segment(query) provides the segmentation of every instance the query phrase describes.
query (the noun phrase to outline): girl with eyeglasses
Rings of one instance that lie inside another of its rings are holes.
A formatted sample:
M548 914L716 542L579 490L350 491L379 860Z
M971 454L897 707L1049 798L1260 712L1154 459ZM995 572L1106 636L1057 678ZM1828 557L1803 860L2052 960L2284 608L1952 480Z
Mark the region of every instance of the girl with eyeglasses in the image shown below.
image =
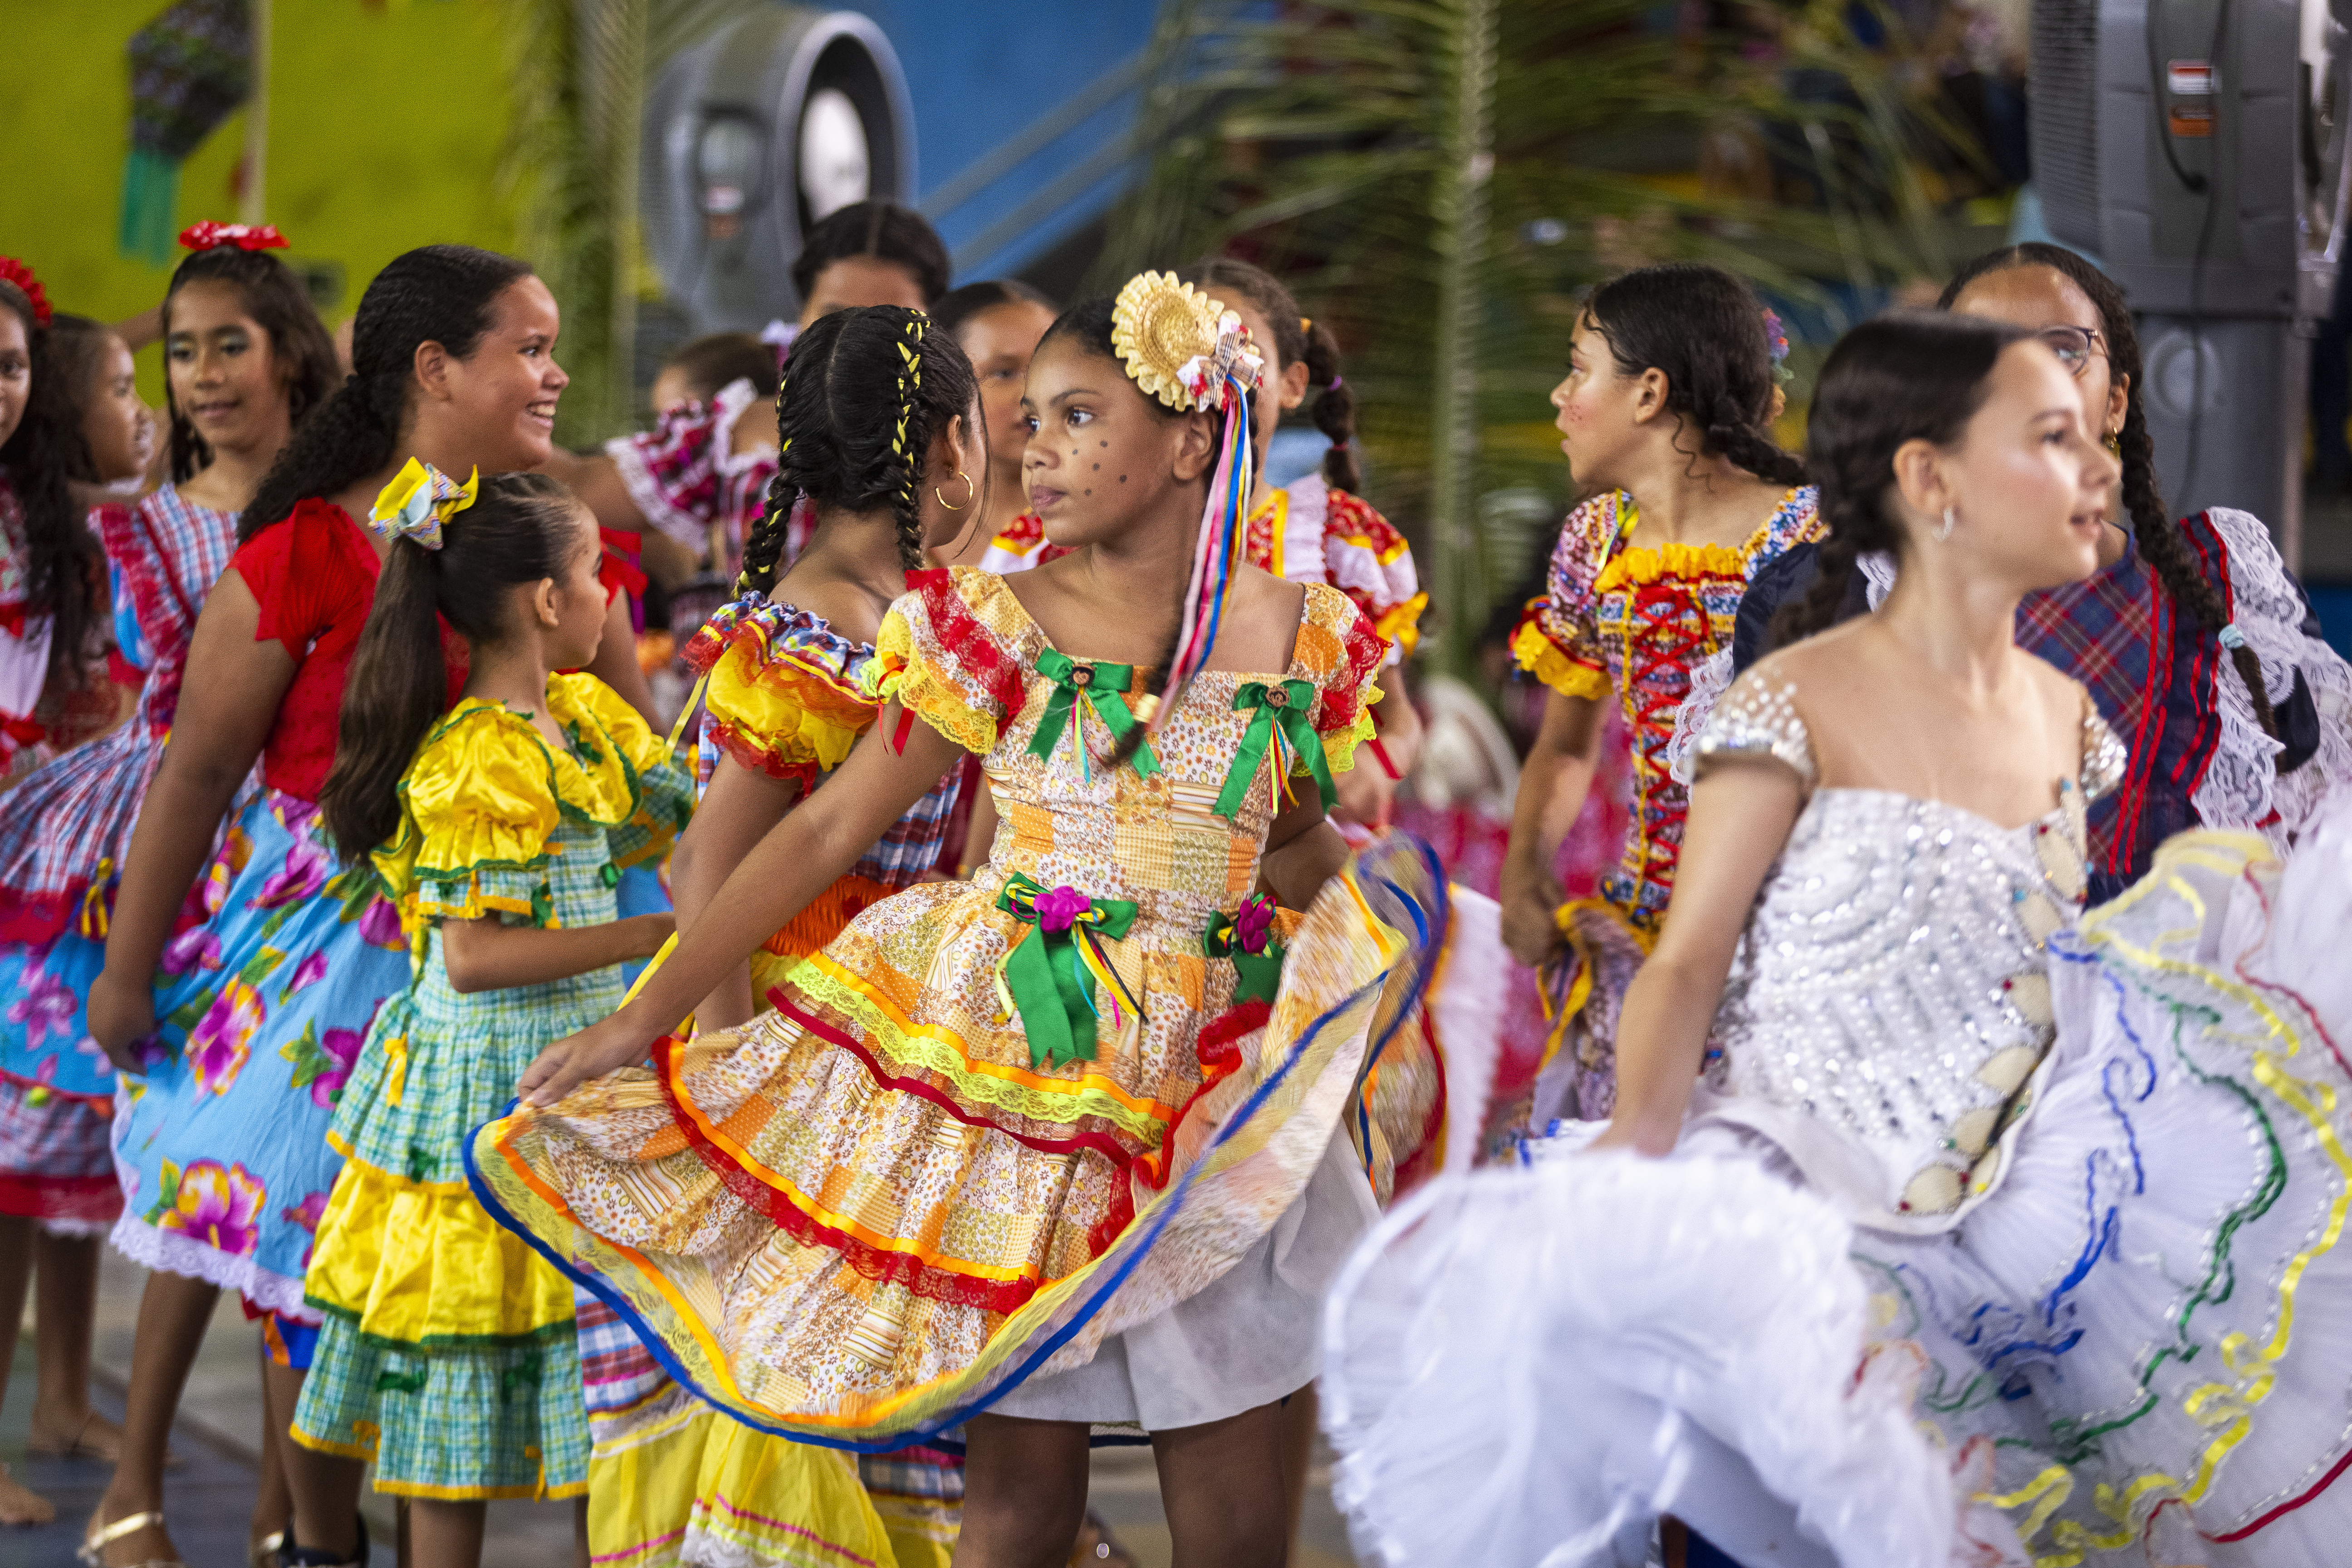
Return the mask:
M2026 328L2051 347L2072 375L2090 426L2122 461L2122 480L2091 578L2025 596L2017 625L2018 644L2084 682L2131 754L2123 786L2091 810L2091 900L2104 902L2145 872L2164 838L2191 826L2260 830L2284 852L2331 786L2352 777L2352 668L2320 638L2315 617L2257 517L2222 507L2175 521L2162 502L2141 397L2144 369L2130 312L2117 284L2077 254L2049 244L2026 243L1989 253L1966 265L1942 292L1941 308ZM1742 670L1769 647L1779 608L1811 592L1841 618L1877 607L1895 579L1892 558L1842 551L1834 541L1793 551L1758 574L1741 603L1735 658ZM1966 530L1971 520L1957 511L1949 526Z

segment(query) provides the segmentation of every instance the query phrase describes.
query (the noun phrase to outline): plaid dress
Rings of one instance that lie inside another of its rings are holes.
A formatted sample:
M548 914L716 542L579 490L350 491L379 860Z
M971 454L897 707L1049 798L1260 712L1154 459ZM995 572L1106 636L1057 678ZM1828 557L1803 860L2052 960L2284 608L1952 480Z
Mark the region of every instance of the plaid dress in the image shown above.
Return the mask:
M110 1226L122 1205L108 1142L116 1075L85 1029L84 999L102 966L110 906L142 801L160 759L178 699L189 640L204 599L236 548L236 514L194 505L168 484L131 506L106 504L91 513L112 567L118 647L142 652L145 676L130 721L44 765L8 794L8 812L0 815L0 995L8 999L0 1008L0 1213L30 1215L66 1230Z
M306 1282L306 1303L325 1319L293 1430L307 1447L375 1461L379 1491L438 1499L565 1497L585 1490L588 1442L569 1284L513 1233L498 1229L467 1192L462 1151L467 1131L499 1113L521 1070L543 1046L609 1016L623 999L618 966L527 986L461 994L448 982L440 921L484 918L555 930L612 921L620 868L660 854L687 813L687 780L641 719L591 676L553 678L548 710L571 740L563 753L550 749L527 718L478 698L463 700L427 737L404 782L403 830L374 859L413 938L414 981L377 1015L329 1137L346 1163L326 1204Z

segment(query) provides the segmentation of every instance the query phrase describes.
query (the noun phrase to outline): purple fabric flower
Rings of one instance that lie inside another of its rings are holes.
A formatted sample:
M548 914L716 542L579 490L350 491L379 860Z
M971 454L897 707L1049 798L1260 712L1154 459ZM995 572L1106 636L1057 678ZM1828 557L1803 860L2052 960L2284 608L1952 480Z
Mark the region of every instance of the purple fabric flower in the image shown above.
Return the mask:
M239 1163L227 1166L207 1160L192 1163L179 1176L170 1208L159 1217L160 1228L186 1234L234 1257L250 1256L257 1247L260 1214L266 1201L265 1186Z
M281 1218L289 1223L301 1226L312 1238L304 1249L300 1264L306 1270L310 1265L315 1248L317 1232L327 1206L329 1194L325 1192L315 1191L309 1193L299 1205L280 1209Z
M28 1050L38 1050L52 1031L68 1043L74 1038L73 1020L79 1005L75 992L53 975L43 973L28 992L6 1008L5 1016L10 1023L23 1025L26 1030L26 1046Z
M329 961L324 951L316 951L302 959L286 983L280 994L281 1004L326 975Z
M1065 884L1036 895L1034 903L1041 930L1046 932L1068 931L1076 919L1092 910L1092 902L1088 896Z
M1275 911L1273 901L1258 896L1244 900L1233 917L1234 948L1242 952L1254 954L1263 952L1266 948Z
M325 1031L320 1047L330 1063L310 1083L313 1103L321 1108L331 1107L344 1084L348 1081L359 1058L364 1037L358 1030L331 1028Z

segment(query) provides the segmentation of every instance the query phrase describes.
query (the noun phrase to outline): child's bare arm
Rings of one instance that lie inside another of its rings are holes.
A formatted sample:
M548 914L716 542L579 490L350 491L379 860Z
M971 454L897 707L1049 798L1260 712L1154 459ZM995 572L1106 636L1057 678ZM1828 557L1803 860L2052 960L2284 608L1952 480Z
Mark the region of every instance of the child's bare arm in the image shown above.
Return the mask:
M595 971L625 961L654 956L675 928L672 914L661 912L632 916L604 924L551 930L502 924L495 918L446 921L442 927L445 963L452 989L469 994L541 984Z

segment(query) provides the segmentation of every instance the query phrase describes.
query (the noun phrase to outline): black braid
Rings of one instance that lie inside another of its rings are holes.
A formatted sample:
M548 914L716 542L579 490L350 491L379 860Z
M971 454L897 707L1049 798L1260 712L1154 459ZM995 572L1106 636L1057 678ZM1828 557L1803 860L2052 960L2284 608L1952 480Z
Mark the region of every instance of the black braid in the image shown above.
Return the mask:
M901 367L898 377L898 408L892 452L901 478L894 500L899 555L903 568L912 572L923 567L925 542L919 504L921 468L929 444L917 421L921 394L921 349L927 334L928 317L919 311L908 311L903 329L908 342L900 345Z
M1772 627L1775 647L1809 637L1835 624L1862 552L1905 549L1906 535L1886 509L1886 498L1896 483L1893 464L1896 451L1914 439L1950 447L1988 395L1990 374L2003 348L2028 336L2022 330L1968 316L1904 310L1878 318L1853 329L1834 346L1823 365L1809 419L1807 467L1820 490L1819 510L1828 532L1820 552L1821 574L1805 596L1784 606Z
M778 395L778 471L769 489L767 508L747 536L738 593L771 593L781 570L790 510L802 495L823 510L862 514L889 509L901 564L910 572L925 564L919 501L926 459L938 436L958 416L971 416L978 384L968 359L949 332L931 332L926 313L897 306L874 306L833 311L812 323L793 343Z
M2142 405L2143 363L2131 312L2120 288L2107 275L2074 252L2042 242L2028 242L1981 255L1962 268L1941 293L1939 307L1948 310L1969 284L1992 272L2038 266L2056 271L2080 289L2099 311L2112 374L2128 381L2125 421L2117 438L2125 512L2132 521L2134 542L2170 598L2216 634L2230 621L2228 607L2218 587L2204 575L2180 527L2164 505L2153 466L2153 447ZM2275 739L2280 732L2257 655L2251 647L2226 649L2248 690L2259 722Z
M1312 416L1317 426L1330 443L1323 460L1323 474L1329 488L1354 493L1361 488L1360 473L1353 447L1356 432L1356 406L1354 394L1342 376L1338 342L1328 324L1317 321L1306 329L1306 360L1313 401Z

